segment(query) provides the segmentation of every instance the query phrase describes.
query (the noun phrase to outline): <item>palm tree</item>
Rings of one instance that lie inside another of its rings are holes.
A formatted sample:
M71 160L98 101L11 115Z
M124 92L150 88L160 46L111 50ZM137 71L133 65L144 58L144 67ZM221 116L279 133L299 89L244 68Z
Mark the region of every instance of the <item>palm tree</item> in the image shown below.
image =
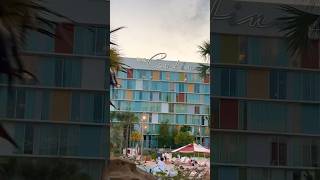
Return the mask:
M111 88L117 87L121 86L120 85L117 80L116 75L118 71L126 72L126 71L129 66L128 66L122 62L122 60L120 56L120 54L117 48L116 49L117 44L111 41L110 44L114 47L111 47L109 52L110 66L110 82ZM110 33L111 35L116 32L126 27L120 27L110 31ZM114 107L115 109L119 109L110 101L109 100L110 105Z
M314 50L313 41L319 39L320 31L320 15L318 14L307 12L287 5L283 5L279 7L283 12L287 14L286 16L277 18L278 23L280 32L284 33L284 37L285 37L288 43L288 51L293 55L299 55L303 52L309 49Z
M72 21L66 17L47 8L39 1L33 0L1 0L0 3L0 75L5 75L8 79L8 93L10 97L11 91L10 91L12 82L15 77L21 80L30 79L37 80L36 76L30 72L25 69L21 58L19 52L25 41L28 31L35 31L46 35L50 37L54 37L55 35L49 31L58 23L47 18L49 14L49 16L66 19L67 21ZM0 123L0 137L1 137L7 140L17 147L16 143L13 140L8 134Z
M25 41L27 34L29 30L38 32L46 35L50 37L55 37L54 33L50 31L58 23L45 17L44 14L65 19L72 21L66 17L47 8L41 3L35 0L2 0L0 3L0 74L4 74L7 75L9 84L10 85L14 77L24 80L26 78L30 78L37 79L34 75L25 69L19 54L19 50L23 45Z
M133 124L139 121L140 120L136 117L135 113L129 112L115 112L113 113L112 114L112 118L118 119L117 120L122 126L123 127L124 141L123 146L126 150L127 153L127 149L130 143L130 139L131 131L133 127Z
M210 42L206 41L205 41L202 43L203 44L198 46L198 51L205 61L206 62L208 62L211 54L212 54L212 52ZM210 72L209 73L210 66L206 64L199 63L199 67L197 69L200 74L201 79L202 78L205 78Z

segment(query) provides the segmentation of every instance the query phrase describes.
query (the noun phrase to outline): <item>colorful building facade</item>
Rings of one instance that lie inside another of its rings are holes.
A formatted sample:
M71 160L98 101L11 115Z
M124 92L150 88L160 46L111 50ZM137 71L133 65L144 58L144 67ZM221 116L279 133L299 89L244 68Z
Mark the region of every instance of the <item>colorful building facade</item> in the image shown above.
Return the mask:
M211 59L212 76L211 107L212 118L211 139L211 178L215 180L223 180L227 179L238 180L301 180L311 176L313 180L320 178L319 168L320 162L320 74L319 41L315 41L315 50L309 50L296 57L292 57L287 50L288 43L272 24L276 18L280 17L279 4L233 1L218 1L210 2L213 9L211 16L211 41L213 48L213 55ZM242 21L246 17L248 21Z
M123 62L130 67L126 73L122 72L118 72L117 78L121 87L111 90L111 99L113 103L120 110L116 110L112 106L111 111L130 112L134 112L141 121L143 113L147 116L147 128L144 133L144 147L149 148L154 148L158 147L158 140L160 125L162 123L168 123L171 129L175 128L179 129L182 125L190 125L192 134L196 137L198 142L206 146L209 145L208 115L209 111L209 78L200 78L199 74L196 69L199 65L196 63L178 62L174 61L154 60L127 58L123 58ZM134 128L139 131L139 124Z
M68 162L74 162L80 166L80 170L86 172L94 179L99 179L108 154L105 104L106 100L105 78L107 54L107 35L109 31L109 18L105 14L109 5L105 2L91 2L80 0L77 9L73 8L74 1L48 1L47 6L77 22L77 23L62 22L50 30L57 36L53 38L34 32L29 32L22 54L22 60L27 70L31 72L38 78L38 82L30 80L24 82L16 80L8 95L7 80L5 76L1 76L0 87L0 115L1 121L20 148L15 148L6 142L1 140L0 149L1 156L8 156L22 158L48 158L48 163L52 159L64 159ZM85 10L89 15L81 13Z

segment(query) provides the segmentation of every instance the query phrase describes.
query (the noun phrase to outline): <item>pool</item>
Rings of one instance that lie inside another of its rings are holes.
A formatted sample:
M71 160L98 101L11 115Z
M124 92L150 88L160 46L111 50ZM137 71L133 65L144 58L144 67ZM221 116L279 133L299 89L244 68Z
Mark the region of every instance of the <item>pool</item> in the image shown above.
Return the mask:
M155 167L157 165L153 164L147 164L143 165L137 165L137 169L138 167L139 169L148 173L151 173L153 171L157 171ZM166 168L168 171L168 175L169 177L173 177L177 175L178 173L174 168L173 166L167 165Z

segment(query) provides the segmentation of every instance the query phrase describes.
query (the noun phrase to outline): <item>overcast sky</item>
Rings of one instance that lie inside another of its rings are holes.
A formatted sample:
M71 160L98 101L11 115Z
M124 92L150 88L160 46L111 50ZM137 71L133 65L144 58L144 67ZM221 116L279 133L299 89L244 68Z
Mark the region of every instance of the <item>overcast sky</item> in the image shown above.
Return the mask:
M111 38L119 45L118 47L122 56L126 57L141 58L149 58L155 54L163 52L168 54L166 60L194 61L197 62L201 62L204 60L199 56L197 46L205 40L209 40L210 36L209 13L209 0L111 0L111 28L123 26L128 27L113 34Z

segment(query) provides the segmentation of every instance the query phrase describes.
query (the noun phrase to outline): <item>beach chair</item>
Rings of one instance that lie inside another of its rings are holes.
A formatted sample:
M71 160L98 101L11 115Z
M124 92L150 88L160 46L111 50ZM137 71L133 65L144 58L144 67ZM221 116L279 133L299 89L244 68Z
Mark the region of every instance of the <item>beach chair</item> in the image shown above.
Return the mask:
M204 168L203 170L199 171L198 170L198 174L193 178L198 179L202 179L206 176L209 171L209 168Z
M202 160L198 161L199 168L200 167L206 167L206 161L205 160Z

